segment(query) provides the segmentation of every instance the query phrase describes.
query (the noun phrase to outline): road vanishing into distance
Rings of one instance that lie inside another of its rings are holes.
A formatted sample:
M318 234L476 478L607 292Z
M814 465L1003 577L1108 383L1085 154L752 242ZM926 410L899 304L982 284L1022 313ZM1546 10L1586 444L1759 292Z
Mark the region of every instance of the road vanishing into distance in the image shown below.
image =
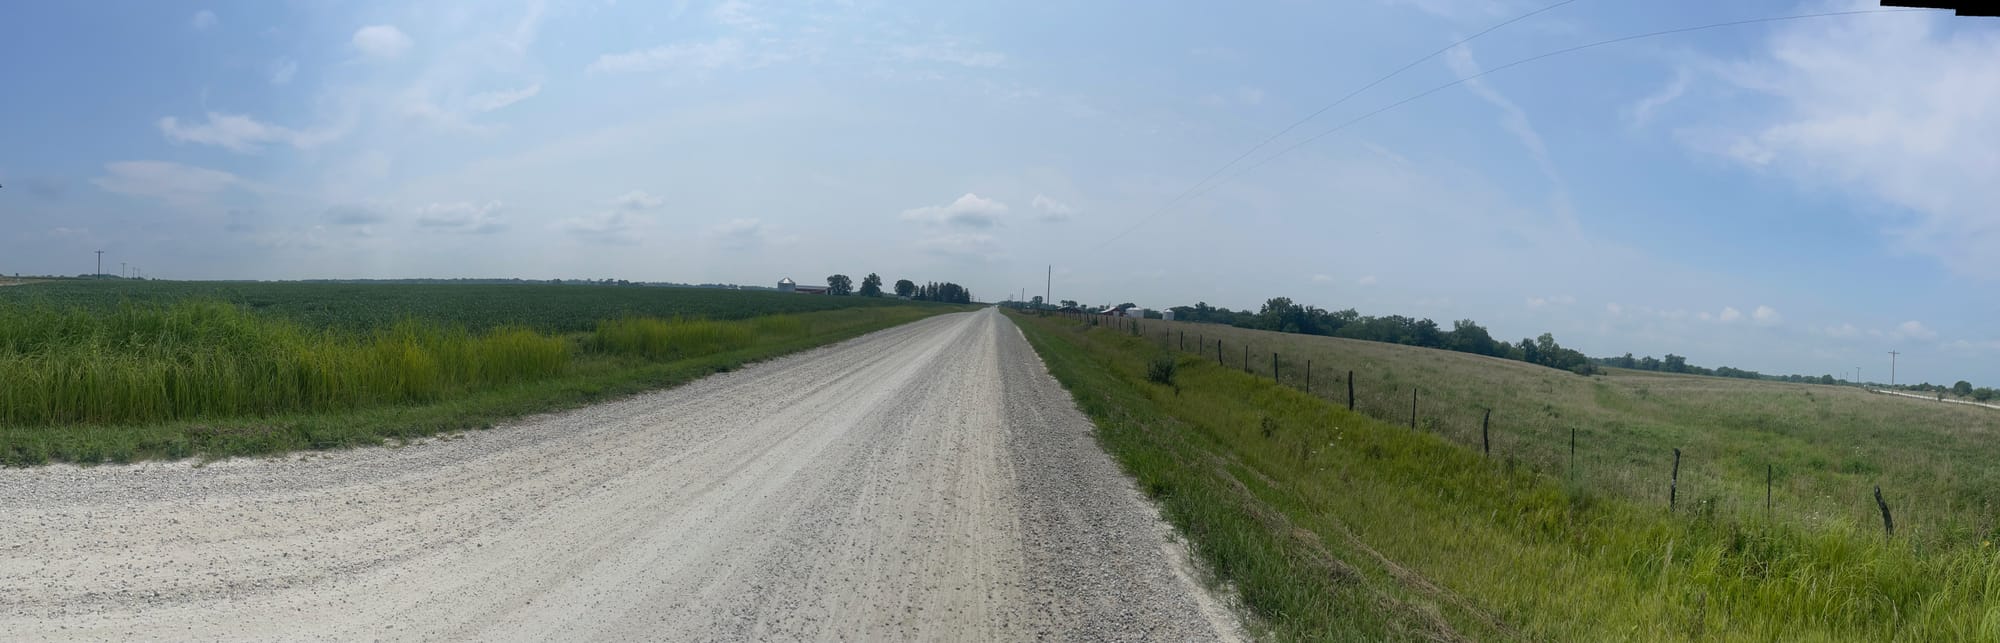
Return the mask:
M1243 638L1234 616L1196 580L1182 546L1094 440L1091 427L1008 319L991 310L936 317L665 390L409 446L214 462L0 470L0 639L27 639L892 640L1202 640Z

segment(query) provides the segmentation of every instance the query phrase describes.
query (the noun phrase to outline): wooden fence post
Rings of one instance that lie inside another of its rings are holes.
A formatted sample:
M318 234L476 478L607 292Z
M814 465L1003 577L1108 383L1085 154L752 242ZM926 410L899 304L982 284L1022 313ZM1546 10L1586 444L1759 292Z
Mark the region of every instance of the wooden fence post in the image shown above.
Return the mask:
M1217 347L1218 366L1223 366L1223 341L1218 338Z
M1414 430L1417 426L1417 402L1418 388L1413 386L1410 418L1409 423L1409 427Z
M1767 522L1772 521L1772 497L1773 465L1767 463Z
M1351 369L1347 374L1347 407L1349 411L1354 411L1355 407L1355 397L1353 373Z
M1878 485L1874 489L1874 498L1882 515L1886 536L1893 537L1894 530L1893 522L1889 508Z
M1311 384L1311 377L1312 371L1311 362L1308 358L1305 365L1305 371L1304 384L1305 390L1309 395L1312 391Z
M1490 440L1488 428L1490 424L1491 408L1485 410L1482 420L1482 442L1483 452L1486 457L1490 458Z
M1569 470L1571 483L1574 484L1576 477L1575 457L1576 445L1576 430L1573 426L1570 431L1569 450Z
M1677 488L1678 472L1681 456L1681 451L1677 448L1673 448L1674 459L1671 477L1670 488L1670 514L1674 513L1677 502Z
M1272 356L1272 372L1273 370L1274 383L1279 383L1278 353L1274 352Z
M1248 359L1250 351L1248 344L1244 345L1244 352L1242 366L1245 373L1250 373L1251 371L1248 365Z
M1182 329L1179 333L1178 343L1179 345L1179 350L1185 352L1185 333Z

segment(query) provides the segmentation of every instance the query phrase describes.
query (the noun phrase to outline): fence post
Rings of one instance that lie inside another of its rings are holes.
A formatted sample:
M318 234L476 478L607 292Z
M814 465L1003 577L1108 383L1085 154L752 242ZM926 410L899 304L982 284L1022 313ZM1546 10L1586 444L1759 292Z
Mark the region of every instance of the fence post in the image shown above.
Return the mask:
M1772 493L1773 471L1773 465L1767 463L1767 522L1772 521Z
M1674 459L1671 477L1670 488L1670 514L1674 513L1677 502L1677 488L1678 472L1681 456L1681 451L1677 448L1673 448Z
M1247 343L1244 347L1244 354L1242 363L1244 372L1247 373L1252 372L1248 365L1249 349Z
M1305 365L1305 371L1304 384L1305 390L1309 395L1311 392L1311 377L1312 371L1311 362L1308 358Z
M1279 383L1278 353L1274 352L1272 356L1272 368L1274 380L1274 383Z
M1182 329L1179 333L1179 340L1178 338L1179 350L1185 352L1185 333Z
M1417 402L1418 388L1413 386L1411 409L1409 424L1410 428L1415 429L1417 425Z
M1490 458L1490 442L1489 431L1491 408L1485 410L1482 420L1482 442L1483 452L1486 457Z
M1886 504L1879 485L1874 487L1874 498L1882 515L1886 536L1893 537L1894 528L1889 506Z
M1353 373L1351 369L1347 374L1347 407L1349 411L1354 411L1355 407L1355 397Z
M1217 347L1218 366L1223 366L1223 341L1218 338Z
M1576 479L1575 454L1576 448L1576 430L1573 426L1570 431L1569 450L1569 470L1571 483L1574 484Z

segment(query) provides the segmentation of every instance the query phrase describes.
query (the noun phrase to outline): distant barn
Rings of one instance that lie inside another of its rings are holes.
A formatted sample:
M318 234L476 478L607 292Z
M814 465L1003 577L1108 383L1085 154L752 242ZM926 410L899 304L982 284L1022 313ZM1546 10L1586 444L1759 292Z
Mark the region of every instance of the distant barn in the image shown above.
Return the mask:
M800 285L788 278L783 278L777 283L777 287L780 292L803 294L826 294L829 289L825 286Z

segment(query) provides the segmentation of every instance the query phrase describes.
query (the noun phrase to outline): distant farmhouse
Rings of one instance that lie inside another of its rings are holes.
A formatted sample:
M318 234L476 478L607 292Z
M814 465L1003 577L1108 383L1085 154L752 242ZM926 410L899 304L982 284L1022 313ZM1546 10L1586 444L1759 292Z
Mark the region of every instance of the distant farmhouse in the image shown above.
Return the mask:
M777 283L777 287L780 292L803 294L813 294L822 295L828 293L828 288L824 286L801 285L788 278L783 278Z

